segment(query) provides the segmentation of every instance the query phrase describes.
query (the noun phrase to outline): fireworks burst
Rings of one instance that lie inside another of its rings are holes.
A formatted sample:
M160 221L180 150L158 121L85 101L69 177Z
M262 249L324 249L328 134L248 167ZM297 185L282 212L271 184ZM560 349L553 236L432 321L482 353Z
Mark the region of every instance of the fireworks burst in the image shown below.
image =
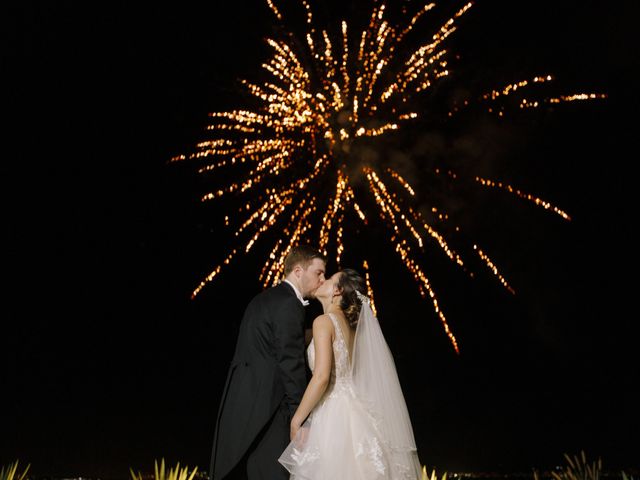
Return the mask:
M374 217L388 227L388 240L414 279L422 297L429 299L455 351L459 353L458 343L439 304L432 284L419 260L429 236L448 258L470 275L461 256L449 244L434 222L448 222L448 214L433 207L429 217L412 202L418 192L395 169L377 164L354 153L358 142L388 135L410 122L418 122L424 113L415 108L414 97L450 75L449 55L444 42L457 28L458 19L473 7L471 2L464 5L436 31L431 38L413 48L406 48L406 38L418 24L423 23L435 4L429 3L409 14L403 6L403 22L391 25L386 4L375 1L367 26L355 33L343 20L333 34L316 26L311 5L307 0L301 0L301 8L306 18L303 42L289 32L280 39L266 39L272 55L262 66L268 79L262 83L242 82L258 103L258 108L211 113L211 139L198 144L195 153L174 157L172 161L199 159L204 163L199 173L231 169L237 179L201 197L205 203L225 196L234 197L241 206L233 217L238 242L192 292L192 299L239 255L247 254L266 231L277 229L281 233L267 256L259 277L265 287L281 278L284 257L300 241L316 244L328 256L330 248L339 266L345 251L344 232L349 218L368 226ZM534 84L553 81L551 74L521 81L486 93L475 100L500 116L505 112L505 97L516 95ZM502 189L570 220L569 215L546 201L499 181L476 177L473 181L483 186ZM533 108L543 104L603 98L603 94L574 94L542 99L521 98L519 108ZM473 243L473 251L509 292L516 294L485 251ZM457 115L475 101L464 100L445 115L443 121ZM274 0L266 0L278 22L284 25L284 17ZM362 261L370 296L373 295L368 261L365 257ZM457 179L456 172L435 170L436 175L446 174L451 181Z

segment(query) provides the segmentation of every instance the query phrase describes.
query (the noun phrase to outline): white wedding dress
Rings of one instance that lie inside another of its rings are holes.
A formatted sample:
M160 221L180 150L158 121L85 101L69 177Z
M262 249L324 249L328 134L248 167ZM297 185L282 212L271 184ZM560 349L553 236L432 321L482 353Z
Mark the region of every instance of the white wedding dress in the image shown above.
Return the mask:
M330 313L337 334L333 344L334 361L332 367L330 382L323 396L300 428L296 437L287 447L278 460L290 473L290 480L420 480L421 468L414 443L410 448L394 448L386 442L383 434L378 428L380 421L374 410L359 398L353 385L347 345L337 318ZM314 370L315 350L313 340L306 351L310 369ZM398 421L402 421L402 415L398 414Z

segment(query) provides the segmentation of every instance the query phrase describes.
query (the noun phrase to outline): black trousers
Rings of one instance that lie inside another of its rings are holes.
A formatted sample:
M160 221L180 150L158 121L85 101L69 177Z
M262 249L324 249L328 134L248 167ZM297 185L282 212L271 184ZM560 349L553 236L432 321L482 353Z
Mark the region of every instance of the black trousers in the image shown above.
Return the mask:
M258 434L243 457L233 469L225 476L223 480L289 480L289 472L279 463L278 459L289 443L290 422L288 410L283 403L275 412L273 416Z

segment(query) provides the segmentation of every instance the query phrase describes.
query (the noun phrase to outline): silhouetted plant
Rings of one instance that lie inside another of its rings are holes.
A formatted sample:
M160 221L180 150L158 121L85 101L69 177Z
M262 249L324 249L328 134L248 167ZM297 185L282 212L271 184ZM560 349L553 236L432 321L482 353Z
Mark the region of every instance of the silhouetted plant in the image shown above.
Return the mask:
M180 465L179 461L174 468L170 469L168 473L165 470L165 462L163 457L159 469L157 460L154 461L155 473L155 480L193 480L198 468L197 466L193 469L190 475L189 475L187 466L180 469ZM130 467L130 472L133 480L143 480L142 474L139 471L137 476Z
M435 469L433 469L431 474L430 476L428 475L426 470L426 466L422 466L422 479L420 480L438 480ZM446 480L447 478L447 472L445 472L440 479L441 480Z
M590 465L586 459L586 455L582 449L579 458L577 454L573 456L573 460L565 453L563 454L568 463L564 471L551 473L554 480L599 480L600 473L602 469L602 462L600 457ZM533 472L534 480L540 480L539 474L535 469Z
M20 475L21 476L16 476L19 460L16 460L14 463L10 464L6 467L3 466L0 470L0 480L23 480L25 477L30 467L30 463L24 470Z
M574 461L565 453L564 455L569 465L565 467L564 472L552 472L552 476L557 480L598 480L602 469L602 462L600 457L590 465L589 464L586 459L585 453L581 449L581 456L574 455Z

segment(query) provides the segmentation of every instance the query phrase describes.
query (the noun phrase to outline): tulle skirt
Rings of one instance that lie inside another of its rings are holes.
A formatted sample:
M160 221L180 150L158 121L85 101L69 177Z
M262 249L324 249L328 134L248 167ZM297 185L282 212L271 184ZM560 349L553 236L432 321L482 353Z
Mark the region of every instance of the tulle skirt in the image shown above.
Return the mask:
M338 388L323 397L299 430L296 437L287 447L277 460L291 473L290 480L415 480L421 478L421 468L416 451L393 452L380 436L374 419L365 407L353 394L349 388Z

